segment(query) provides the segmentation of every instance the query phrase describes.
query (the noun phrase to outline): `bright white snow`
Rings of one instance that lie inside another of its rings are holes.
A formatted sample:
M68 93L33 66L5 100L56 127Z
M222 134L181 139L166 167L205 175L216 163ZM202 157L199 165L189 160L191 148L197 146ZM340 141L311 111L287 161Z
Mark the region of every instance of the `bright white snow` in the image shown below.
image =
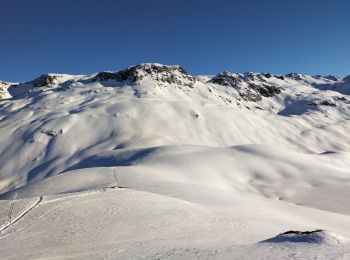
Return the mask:
M315 77L293 73L281 79L272 75L254 73L239 74L223 73L225 83L208 76L192 77L177 66L169 67L158 64L144 64L118 74L114 73L75 76L51 74L28 83L1 83L0 118L0 257L4 259L164 259L350 259L350 135L350 81L327 77ZM308 231L318 229L326 230L308 237L281 239L280 233L290 230Z

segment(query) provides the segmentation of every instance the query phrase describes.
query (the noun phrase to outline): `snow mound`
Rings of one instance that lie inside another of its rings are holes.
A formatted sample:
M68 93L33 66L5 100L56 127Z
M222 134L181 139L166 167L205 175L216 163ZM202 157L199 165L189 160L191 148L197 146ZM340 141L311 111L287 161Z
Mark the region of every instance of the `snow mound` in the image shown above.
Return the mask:
M329 233L323 230L316 230L312 231L288 231L280 234L274 237L260 242L261 243L300 243L317 244L334 245L338 245L343 244L342 238L341 237L331 233Z

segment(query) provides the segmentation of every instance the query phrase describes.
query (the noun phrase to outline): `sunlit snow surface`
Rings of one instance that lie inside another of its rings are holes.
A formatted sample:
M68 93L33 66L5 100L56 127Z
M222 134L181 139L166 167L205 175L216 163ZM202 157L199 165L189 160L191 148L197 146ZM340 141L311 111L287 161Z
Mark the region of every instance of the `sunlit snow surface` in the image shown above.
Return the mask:
M242 90L251 82L276 86L281 89L281 93L256 102L244 100L237 88L213 83L210 76L191 77L174 68L174 82L161 81L159 75L151 75L142 71L142 79L135 81L93 80L96 75L79 76L61 75L50 86L34 87L28 83L13 87L4 82L0 93L4 99L0 103L0 259L350 259L350 103L350 82L296 74L282 79L256 74L240 74ZM278 235L289 230L310 231L317 229L325 230L311 235Z

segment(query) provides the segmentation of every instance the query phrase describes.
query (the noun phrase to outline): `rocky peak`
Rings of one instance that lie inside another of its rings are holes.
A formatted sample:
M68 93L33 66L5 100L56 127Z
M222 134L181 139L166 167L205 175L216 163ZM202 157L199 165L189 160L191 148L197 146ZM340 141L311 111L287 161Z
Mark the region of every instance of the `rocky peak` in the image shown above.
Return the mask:
M210 80L209 79L209 83L212 83L224 86L228 86L236 88L240 84L243 82L241 78L236 74L231 73L226 71L220 73L215 76Z
M322 80L322 79L324 80L339 81L340 79L338 77L331 75L324 76L320 75L314 75L316 76L311 76L315 79Z
M262 97L272 97L281 92L280 88L269 84L260 82L255 78L255 74L251 73L244 74L243 77L239 75L228 72L227 71L218 74L209 81L211 83L235 88L243 99L247 101L251 101L256 102L262 100Z
M146 64L141 64L129 67L123 70L116 72L101 72L96 75L92 80L93 82L97 81L101 81L114 80L120 82L127 81L131 82L135 82L140 81L147 77L159 82L164 83L172 84L185 85L192 87L195 82L195 78L187 73L182 67L176 65L174 66L169 66L160 64L148 63Z
M62 78L63 77L62 75L52 74L43 74L45 75L41 75L40 77L29 82L26 82L26 84L29 84L33 86L34 88L41 87L49 86L58 84L58 79Z
M284 76L280 75L272 75L276 78L282 80L284 80Z
M298 73L292 72L294 73L289 73L285 75L285 77L295 80L302 80L302 75Z
M343 78L344 83L345 82L350 82L350 75L346 76Z
M284 80L284 76L280 75L277 75L269 73L263 73L262 75L266 78L268 79L272 77L274 77L281 80Z

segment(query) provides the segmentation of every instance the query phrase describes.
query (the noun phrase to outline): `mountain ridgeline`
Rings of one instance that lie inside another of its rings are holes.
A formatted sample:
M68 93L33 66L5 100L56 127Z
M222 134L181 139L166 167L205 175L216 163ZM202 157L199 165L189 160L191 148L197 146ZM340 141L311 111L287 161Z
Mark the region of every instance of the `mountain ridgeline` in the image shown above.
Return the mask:
M90 75L83 75L47 74L42 75L38 78L28 82L18 83L13 83L0 81L0 99L22 98L29 95L34 92L43 91L50 89L63 90L68 88L77 83L90 83L97 82L103 84L109 82L113 82L121 84L133 84L140 85L145 80L151 81L156 86L179 86L185 88L193 88L205 85L210 93L212 85L227 87L235 90L234 100L243 100L252 102L256 102L260 101L264 98L274 97L282 92L286 82L294 81L301 84L308 84L323 90L333 90L343 94L350 94L350 75L343 79L333 76L311 76L295 73L291 73L284 75L279 75L268 73L233 73L225 71L213 76L194 76L190 75L180 66L170 66L159 64L139 64L116 72L106 71ZM222 92L225 92L225 88L222 88Z

